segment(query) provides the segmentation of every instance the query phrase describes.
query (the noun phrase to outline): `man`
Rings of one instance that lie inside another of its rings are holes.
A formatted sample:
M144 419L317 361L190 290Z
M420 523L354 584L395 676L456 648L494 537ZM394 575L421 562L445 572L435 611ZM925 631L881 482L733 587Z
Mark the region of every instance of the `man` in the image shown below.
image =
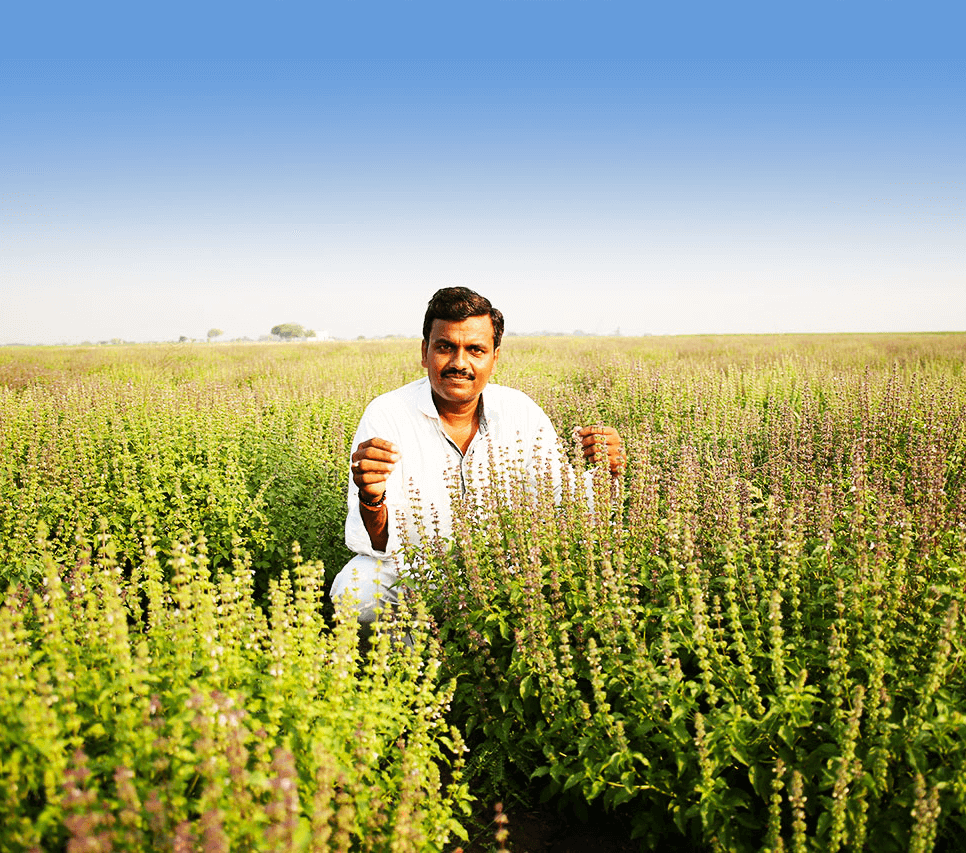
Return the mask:
M430 300L423 323L422 360L427 376L373 400L366 409L354 437L346 525L346 545L357 554L335 578L330 592L333 599L350 594L357 605L361 623L372 623L380 606L397 602L394 586L403 570L401 555L402 525L409 541L418 541L419 526L448 536L451 529L451 489L456 485L464 495L470 483L488 484L491 460L521 462L534 479L548 467L559 474L561 464L554 427L539 406L520 391L488 383L499 358L504 322L503 315L484 297L464 287L441 288ZM611 427L591 426L578 430L585 457L602 460L605 453L613 477L621 472L624 456L620 435Z

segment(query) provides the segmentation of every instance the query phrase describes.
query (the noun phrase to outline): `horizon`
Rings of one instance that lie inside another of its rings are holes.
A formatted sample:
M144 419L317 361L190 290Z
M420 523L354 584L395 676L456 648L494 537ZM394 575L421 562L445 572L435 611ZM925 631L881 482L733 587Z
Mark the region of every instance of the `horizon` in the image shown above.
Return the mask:
M133 341L116 339L108 340L35 344L14 341L0 344L0 348L40 349L45 348L78 348L177 346L219 346L255 344L260 345L316 345L358 343L403 342L420 343L421 335L389 334L375 336L360 335L349 338L326 336L285 339L278 336L263 335L258 338L243 337L231 338L187 338L183 340L168 339ZM768 332L637 334L587 332L579 329L570 331L506 331L503 339L566 338L597 338L605 340L672 339L679 338L828 338L966 336L966 329L899 331L849 332Z

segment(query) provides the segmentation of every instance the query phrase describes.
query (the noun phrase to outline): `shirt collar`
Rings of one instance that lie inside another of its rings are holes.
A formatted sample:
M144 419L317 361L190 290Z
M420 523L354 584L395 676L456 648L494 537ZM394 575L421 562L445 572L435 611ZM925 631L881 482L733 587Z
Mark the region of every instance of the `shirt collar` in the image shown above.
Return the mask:
M429 418L440 419L432 398L431 385L427 376L422 379L418 389L417 404L418 409Z
M427 376L425 377L418 390L417 407L425 416L439 420L439 415L432 398L431 385ZM480 432L488 432L491 425L495 422L497 413L492 407L487 408L485 401L485 388L481 395L482 403L480 414Z

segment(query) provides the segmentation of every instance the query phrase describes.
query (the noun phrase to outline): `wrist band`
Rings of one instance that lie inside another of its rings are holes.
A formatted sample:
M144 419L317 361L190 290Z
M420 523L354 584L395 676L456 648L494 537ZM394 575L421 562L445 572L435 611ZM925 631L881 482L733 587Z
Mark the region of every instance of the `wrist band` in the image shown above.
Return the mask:
M358 497L361 504L369 508L374 509L380 507L385 503L386 497L385 490L382 494L376 501L372 502L366 500L360 490Z

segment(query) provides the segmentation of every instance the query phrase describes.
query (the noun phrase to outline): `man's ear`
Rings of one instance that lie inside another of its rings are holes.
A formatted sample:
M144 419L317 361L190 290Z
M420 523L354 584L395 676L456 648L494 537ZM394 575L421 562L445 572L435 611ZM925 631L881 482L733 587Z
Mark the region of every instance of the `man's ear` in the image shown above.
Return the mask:
M424 339L421 343L421 364L424 369L428 367L427 361L428 349L428 342Z
M496 347L494 351L494 362L497 362L499 359L500 351L500 347Z

